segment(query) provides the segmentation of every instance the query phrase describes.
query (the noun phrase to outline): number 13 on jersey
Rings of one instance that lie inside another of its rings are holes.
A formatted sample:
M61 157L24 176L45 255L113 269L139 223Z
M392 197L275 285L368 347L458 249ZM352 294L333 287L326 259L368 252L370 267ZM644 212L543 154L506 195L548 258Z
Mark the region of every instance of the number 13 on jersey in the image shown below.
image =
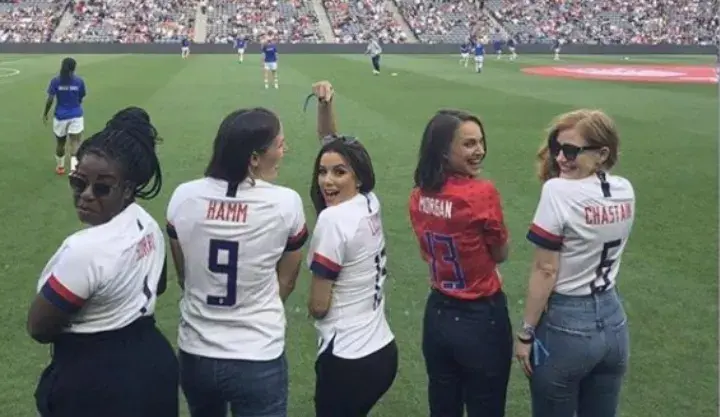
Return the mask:
M452 236L430 232L425 232L425 238L429 253L431 257L431 272L433 281L441 288L447 290L460 290L465 288L466 284L464 273L460 265L459 254L454 238ZM447 271L447 266L450 266L451 275L442 272Z

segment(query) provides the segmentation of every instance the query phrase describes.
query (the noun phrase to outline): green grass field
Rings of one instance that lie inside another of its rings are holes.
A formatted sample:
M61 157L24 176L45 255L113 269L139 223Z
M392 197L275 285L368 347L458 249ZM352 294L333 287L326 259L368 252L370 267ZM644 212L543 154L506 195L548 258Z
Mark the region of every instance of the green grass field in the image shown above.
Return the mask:
M602 108L617 120L621 134L621 157L616 172L633 180L637 195L637 217L619 281L631 322L631 365L622 400L622 415L642 417L709 417L717 415L718 235L718 85L638 84L541 78L520 73L523 65L554 64L547 56L522 56L515 62L488 60L482 76L459 66L455 56L384 56L384 75L373 78L365 56L336 56L280 55L280 90L263 90L259 55L249 55L241 66L234 55L193 56L185 62L178 56L78 55L78 74L85 78L88 88L85 117L87 134L97 131L116 110L132 104L146 108L165 141L160 148L165 183L161 196L144 204L161 224L169 197L176 185L202 175L219 122L230 111L245 106L266 106L276 111L282 119L289 148L281 170L280 182L299 191L305 200L309 226L314 222L308 195L312 164L317 148L314 108L303 114L302 103L313 81L328 79L334 83L340 131L359 136L370 150L378 176L377 192L384 205L384 222L389 251L388 314L401 351L399 378L372 414L387 417L427 415L426 381L419 339L428 278L409 226L406 206L422 130L435 110L445 107L463 108L482 116L490 147L483 174L495 181L502 195L512 242L510 259L502 267L514 324L518 324L529 270L531 247L523 238L534 211L540 187L534 176L533 156L553 115L580 107ZM0 167L4 238L0 240L0 314L5 324L0 340L0 361L4 370L0 383L0 416L26 417L35 415L33 394L36 380L48 360L48 349L33 342L25 332L26 312L42 268L65 237L80 227L72 207L67 178L54 175L54 137L41 120L47 82L57 72L62 56L0 55L0 67L21 71L0 71L0 124L5 155ZM314 382L315 332L304 310L309 275L304 268L297 289L288 302L288 356L291 370L290 417L312 417L312 395ZM630 61L609 57L566 57L564 63L671 63L710 64L712 57L631 57ZM180 291L173 285L158 303L157 320L167 336L175 341ZM528 387L518 367L514 365L507 416L529 416Z

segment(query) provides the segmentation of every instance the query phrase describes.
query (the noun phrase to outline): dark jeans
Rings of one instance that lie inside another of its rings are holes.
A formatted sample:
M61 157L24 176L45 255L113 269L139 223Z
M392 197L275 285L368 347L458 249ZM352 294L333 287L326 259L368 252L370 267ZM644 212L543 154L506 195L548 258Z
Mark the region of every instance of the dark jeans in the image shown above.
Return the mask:
M372 408L391 386L396 376L398 367L398 350L394 340L381 349L365 357L357 359L348 359L340 358L332 354L333 342L327 348L318 358L315 365L316 375L315 408L317 417L366 417Z
M616 289L604 293L576 297L554 294L549 298L547 311L543 316L536 330L537 343L533 350L534 370L530 382L533 417L616 417L620 393L629 358L629 338L626 315Z
M285 354L276 359L267 361L255 361L207 358L180 351L181 383L192 417L226 417L229 404L232 417L287 417L288 380L288 369Z
M371 59L374 70L379 71L380 71L380 55L373 55Z
M179 417L178 362L171 345L156 327L153 317L144 317L119 330L88 334L63 334L53 343L53 359L42 375L35 393L37 407L41 417Z
M429 382L428 395L431 417L462 417L464 407L468 417L503 417L505 413L506 397L513 352L513 339L506 298L502 291L490 297L469 301L452 298L433 290L428 298L425 313L422 345Z

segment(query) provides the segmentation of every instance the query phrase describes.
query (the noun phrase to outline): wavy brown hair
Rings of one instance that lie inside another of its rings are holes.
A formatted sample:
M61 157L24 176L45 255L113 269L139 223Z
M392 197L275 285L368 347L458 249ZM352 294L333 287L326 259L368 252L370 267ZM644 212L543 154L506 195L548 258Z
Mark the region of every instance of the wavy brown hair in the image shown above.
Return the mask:
M560 132L571 129L576 129L580 135L584 138L589 146L597 146L606 147L610 150L607 157L597 169L609 170L617 163L619 150L619 137L615 123L610 117L601 110L581 109L558 115L548 129L548 136L536 154L536 173L542 183L559 175L559 167L555 159L550 155L549 142L556 139Z

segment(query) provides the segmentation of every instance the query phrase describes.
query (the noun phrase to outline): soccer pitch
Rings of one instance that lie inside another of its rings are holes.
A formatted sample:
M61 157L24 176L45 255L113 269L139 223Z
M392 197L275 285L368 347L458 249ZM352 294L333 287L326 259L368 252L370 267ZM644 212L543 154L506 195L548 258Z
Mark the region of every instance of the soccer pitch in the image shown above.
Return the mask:
M263 89L260 54L248 54L241 66L234 55L197 55L182 61L179 55L77 55L77 74L85 78L88 90L85 106L86 135L98 131L115 111L130 104L146 108L164 140L159 149L164 178L163 192L155 200L142 203L162 225L169 196L179 183L202 176L221 118L240 107L265 106L279 113L289 148L281 168L279 182L297 190L304 198L309 228L315 223L308 192L317 145L314 102L304 114L301 107L313 81L327 79L334 83L339 130L359 137L370 150L377 176L377 193L382 202L389 261L387 291L388 316L400 350L400 369L395 383L372 414L379 417L427 416L426 380L420 342L423 308L428 289L428 272L420 257L407 215L407 203L423 127L437 108L463 108L481 116L485 124L489 151L483 174L495 182L501 194L511 238L511 257L501 267L514 325L518 325L530 266L531 246L524 237L537 203L540 185L534 176L534 154L544 137L544 129L555 115L579 107L601 108L617 120L621 136L621 157L615 172L633 181L637 195L637 217L618 281L630 320L631 346L630 370L622 395L621 415L632 417L716 417L718 398L717 282L718 278L718 85L643 84L546 78L521 73L522 66L556 64L547 56L521 56L514 62L487 57L483 75L459 66L457 56L384 55L382 76L372 76L368 58L361 55L283 55L279 46L279 90ZM0 381L0 416L23 417L35 415L33 394L38 376L48 361L48 349L33 342L25 332L26 313L42 268L66 236L80 227L73 210L67 178L54 175L54 141L50 127L41 123L47 83L58 72L62 55L0 55L0 124L6 157L0 167L4 237L0 242L0 314L5 323L0 349L4 373ZM316 334L305 308L309 276L305 266L288 304L287 354L290 367L290 417L312 417ZM713 57L629 57L565 57L562 63L711 64ZM167 337L175 342L180 292L172 273L168 292L158 300L157 319ZM527 381L515 363L508 396L508 417L529 416Z

